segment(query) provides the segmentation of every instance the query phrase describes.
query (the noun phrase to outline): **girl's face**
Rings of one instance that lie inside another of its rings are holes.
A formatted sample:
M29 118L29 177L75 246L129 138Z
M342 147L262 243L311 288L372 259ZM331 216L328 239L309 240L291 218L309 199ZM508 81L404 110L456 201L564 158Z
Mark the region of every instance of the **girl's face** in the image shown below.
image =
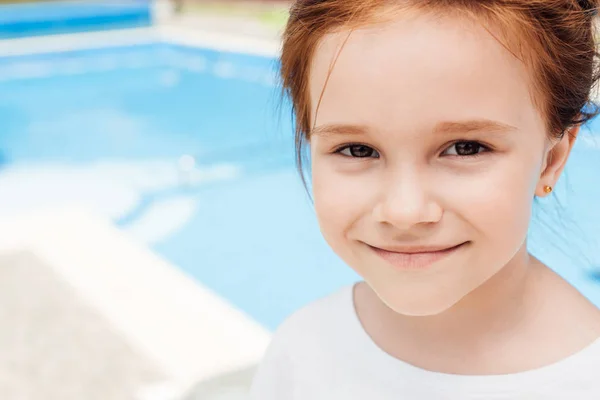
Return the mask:
M543 195L543 185L554 185L560 168L547 172L546 156L551 144L547 137L544 120L532 102L528 70L481 26L463 19L447 19L419 16L353 32L331 67L349 32L330 34L320 44L313 60L310 81L312 112L316 119L310 140L314 202L323 235L335 252L362 277L388 306L404 315L431 315L443 312L485 282L505 266L526 254L525 242L534 195Z

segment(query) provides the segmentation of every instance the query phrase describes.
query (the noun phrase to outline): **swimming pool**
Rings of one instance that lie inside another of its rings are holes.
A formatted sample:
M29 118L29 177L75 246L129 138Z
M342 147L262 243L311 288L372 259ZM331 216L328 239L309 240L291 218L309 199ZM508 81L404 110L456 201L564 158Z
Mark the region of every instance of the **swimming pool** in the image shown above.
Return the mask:
M152 22L151 0L105 0L101 1L93 0L80 1L72 0L70 1L55 1L44 3L39 2L10 4L0 4L0 39L50 34L81 32L93 30L101 30L118 29L150 26Z
M0 210L7 213L54 204L82 203L103 215L271 330L295 309L339 287L358 279L329 249L319 234L314 212L295 171L291 120L286 104L278 112L279 92L276 83L276 61L270 58L158 43L0 59L0 194ZM595 200L600 197L597 173L600 169L600 124L592 123L577 145L565 178L557 188L557 194L566 204L566 213L551 200L540 201L545 218L562 218L571 215L589 242L575 240L581 235L564 230L553 232L540 223L532 228L530 245L533 252L563 275L595 302L600 305L600 288L579 256L583 250L600 268L600 212Z

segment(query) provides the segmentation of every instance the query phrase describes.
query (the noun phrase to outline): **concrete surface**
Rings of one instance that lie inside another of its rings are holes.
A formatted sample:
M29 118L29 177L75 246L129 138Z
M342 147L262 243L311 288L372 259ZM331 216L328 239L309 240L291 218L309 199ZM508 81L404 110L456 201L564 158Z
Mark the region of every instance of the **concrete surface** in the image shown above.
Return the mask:
M259 362L270 340L270 333L210 290L158 256L142 243L134 240L103 217L83 208L73 205L9 216L0 214L0 372L0 400L69 400L73 399L142 400L240 400L245 398L251 380L253 367Z
M0 255L0 397L4 400L31 400L35 399L54 400L115 400L150 399L152 389L160 388L166 375L153 363L143 356L115 330L107 320L85 302L76 290L67 283L42 261L29 251Z

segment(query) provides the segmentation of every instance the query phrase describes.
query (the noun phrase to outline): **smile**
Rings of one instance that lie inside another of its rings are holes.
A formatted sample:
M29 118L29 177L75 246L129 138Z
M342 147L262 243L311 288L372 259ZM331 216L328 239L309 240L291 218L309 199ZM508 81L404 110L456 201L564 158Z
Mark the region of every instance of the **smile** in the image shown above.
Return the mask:
M436 248L432 247L426 248L426 247L398 249L384 249L368 245L376 254L397 269L405 270L416 269L423 269L453 254L463 247L467 242L448 248L438 247Z

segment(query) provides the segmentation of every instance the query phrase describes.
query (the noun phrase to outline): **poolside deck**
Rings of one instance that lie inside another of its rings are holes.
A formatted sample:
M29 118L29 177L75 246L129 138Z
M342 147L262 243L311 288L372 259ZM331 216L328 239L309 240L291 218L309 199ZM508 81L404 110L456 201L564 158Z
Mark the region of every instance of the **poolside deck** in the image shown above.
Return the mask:
M11 393L6 399L140 399L217 399L226 394L232 399L243 399L252 377L253 367L260 359L270 339L270 333L199 283L193 280L102 218L74 205L59 209L39 210L16 216L1 215L0 244L0 325L0 393Z
M0 384L0 392L5 399L59 399L64 400L95 399L127 400L141 398L145 393L162 388L168 376L157 365L126 341L100 313L84 301L75 290L45 262L28 250L0 255L0 327Z

